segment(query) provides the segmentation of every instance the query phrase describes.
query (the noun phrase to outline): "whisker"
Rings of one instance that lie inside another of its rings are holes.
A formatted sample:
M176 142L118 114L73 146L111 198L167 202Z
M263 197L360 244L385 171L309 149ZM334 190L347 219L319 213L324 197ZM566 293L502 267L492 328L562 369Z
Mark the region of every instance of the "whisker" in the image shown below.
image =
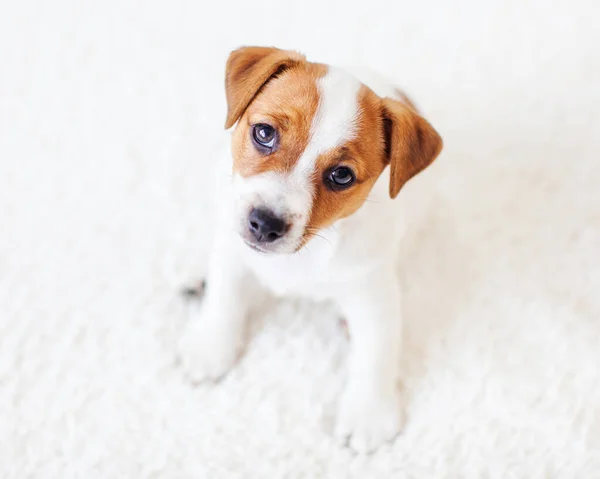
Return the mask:
M332 245L331 241L327 238L326 237L316 233L311 233L315 236L324 240L330 245Z
M324 240L331 245L332 245L331 241L326 237L318 233L319 230L315 228L306 227L306 231L313 236L320 238Z

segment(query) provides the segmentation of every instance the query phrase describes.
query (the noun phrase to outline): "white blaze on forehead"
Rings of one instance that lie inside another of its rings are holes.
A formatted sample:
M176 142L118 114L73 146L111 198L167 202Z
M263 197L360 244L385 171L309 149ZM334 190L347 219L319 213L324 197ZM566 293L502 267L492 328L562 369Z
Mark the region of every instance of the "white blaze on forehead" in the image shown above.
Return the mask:
M318 80L318 89L320 97L318 107L312 122L309 141L294 170L293 175L298 175L310 178L314 170L317 157L324 152L339 146L355 137L357 125L358 109L358 95L361 84L356 78L343 70L328 66L328 73Z

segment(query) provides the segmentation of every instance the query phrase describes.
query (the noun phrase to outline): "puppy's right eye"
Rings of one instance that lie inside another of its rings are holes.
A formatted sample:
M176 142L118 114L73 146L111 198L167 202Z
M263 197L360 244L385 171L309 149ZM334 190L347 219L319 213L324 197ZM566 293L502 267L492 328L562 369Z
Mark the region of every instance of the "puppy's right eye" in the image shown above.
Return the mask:
M252 127L252 136L253 140L258 147L262 150L272 150L275 146L277 138L277 133L275 129L271 126L267 124L257 124Z

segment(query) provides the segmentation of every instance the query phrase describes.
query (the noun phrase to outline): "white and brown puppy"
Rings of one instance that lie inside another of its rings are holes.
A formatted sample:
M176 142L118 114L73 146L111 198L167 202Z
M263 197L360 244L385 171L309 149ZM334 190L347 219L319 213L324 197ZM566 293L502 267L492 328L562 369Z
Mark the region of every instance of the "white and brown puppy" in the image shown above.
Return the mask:
M355 450L366 452L395 437L402 425L402 414L397 387L402 328L400 287L395 267L401 229L400 214L393 200L407 181L430 164L442 149L442 139L396 88L370 81L368 85L342 69L310 62L298 53L271 48L247 47L232 52L226 67L227 129L233 127L230 147L223 159L226 184L219 192L219 220L209 265L208 286L200 317L192 319L180 342L180 356L187 374L194 380L218 379L232 367L242 347L247 314L252 298L246 293L245 280L250 276L275 293L336 301L348 325L352 344L347 383L337 419L336 433Z

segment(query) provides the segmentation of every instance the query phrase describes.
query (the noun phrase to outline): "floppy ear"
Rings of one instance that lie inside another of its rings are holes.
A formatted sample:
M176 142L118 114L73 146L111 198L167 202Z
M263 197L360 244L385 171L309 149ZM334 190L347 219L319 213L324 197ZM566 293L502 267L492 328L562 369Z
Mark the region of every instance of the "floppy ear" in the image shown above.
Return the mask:
M241 116L260 90L268 81L295 64L305 60L304 56L296 52L264 47L242 47L232 52L228 59L226 67L225 84L228 109L225 125L226 129L230 128Z
M385 143L385 154L390 165L390 178L389 193L391 198L395 198L404 184L411 178L431 164L439 154L443 145L442 139L434 128L414 110L410 101L409 106L399 101L388 98L383 98L383 124Z

